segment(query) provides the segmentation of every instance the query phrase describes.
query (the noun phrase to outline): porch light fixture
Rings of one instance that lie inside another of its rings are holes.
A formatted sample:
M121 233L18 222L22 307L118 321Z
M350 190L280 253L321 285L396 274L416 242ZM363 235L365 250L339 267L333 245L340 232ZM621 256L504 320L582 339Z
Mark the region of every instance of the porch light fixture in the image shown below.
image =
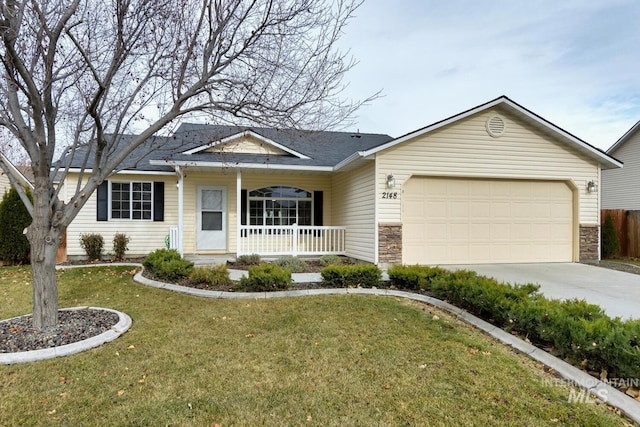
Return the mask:
M388 189L391 189L395 187L395 179L393 175L391 174L390 173L387 177L386 181L386 185Z
M589 181L587 184L587 191L590 193L595 193L597 190L597 186L595 182L593 181Z

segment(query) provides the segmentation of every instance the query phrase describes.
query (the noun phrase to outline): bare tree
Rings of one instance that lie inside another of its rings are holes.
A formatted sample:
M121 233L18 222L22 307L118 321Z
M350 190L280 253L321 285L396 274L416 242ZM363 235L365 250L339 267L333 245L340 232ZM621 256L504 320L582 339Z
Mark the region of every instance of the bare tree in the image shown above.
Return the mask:
M101 182L118 170L120 164L134 149L188 114L205 114L215 121L234 122L245 120L268 126L310 128L331 127L347 120L359 104L341 100L342 77L353 64L346 54L337 50L336 42L360 1L354 0L0 0L1 57L4 68L0 88L5 101L0 106L0 127L6 128L27 152L34 177L33 204L21 190L21 196L34 220L26 233L31 246L34 328L46 328L57 324L57 289L55 266L57 248L65 230ZM74 196L62 203L53 180L64 180L71 160L76 156L85 156ZM116 150L121 134L136 133L124 149ZM64 161L53 163L60 144L66 146ZM10 171L0 160L0 168Z

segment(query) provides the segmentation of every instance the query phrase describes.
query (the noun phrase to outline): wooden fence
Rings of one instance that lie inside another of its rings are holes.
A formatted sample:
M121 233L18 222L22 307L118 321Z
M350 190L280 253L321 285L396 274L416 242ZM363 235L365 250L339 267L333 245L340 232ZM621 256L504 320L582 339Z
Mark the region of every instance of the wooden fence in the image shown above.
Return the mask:
M630 211L626 210L610 210L606 209L601 211L601 221L603 224L607 214L611 215L617 231L621 249L620 256L625 257L640 258L640 211L634 210Z

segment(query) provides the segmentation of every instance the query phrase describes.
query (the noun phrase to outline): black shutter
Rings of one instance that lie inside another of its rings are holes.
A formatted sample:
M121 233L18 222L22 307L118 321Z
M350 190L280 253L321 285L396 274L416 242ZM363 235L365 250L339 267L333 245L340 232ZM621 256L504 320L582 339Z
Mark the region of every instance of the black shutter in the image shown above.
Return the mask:
M104 181L97 187L97 221L108 221L108 181Z
M313 200L314 226L323 226L323 191L314 191Z
M247 225L247 190L242 188L241 193L241 225Z
M154 182L153 193L153 221L158 221L156 222L164 221L164 191L165 183L161 181L159 182Z

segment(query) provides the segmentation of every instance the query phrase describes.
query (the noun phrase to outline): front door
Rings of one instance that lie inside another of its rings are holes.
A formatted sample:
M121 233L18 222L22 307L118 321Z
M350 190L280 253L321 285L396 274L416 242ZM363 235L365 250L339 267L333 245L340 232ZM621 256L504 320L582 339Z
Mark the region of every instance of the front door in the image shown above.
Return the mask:
M198 250L227 250L227 198L226 187L204 186L198 186L197 191L197 240L196 244Z

